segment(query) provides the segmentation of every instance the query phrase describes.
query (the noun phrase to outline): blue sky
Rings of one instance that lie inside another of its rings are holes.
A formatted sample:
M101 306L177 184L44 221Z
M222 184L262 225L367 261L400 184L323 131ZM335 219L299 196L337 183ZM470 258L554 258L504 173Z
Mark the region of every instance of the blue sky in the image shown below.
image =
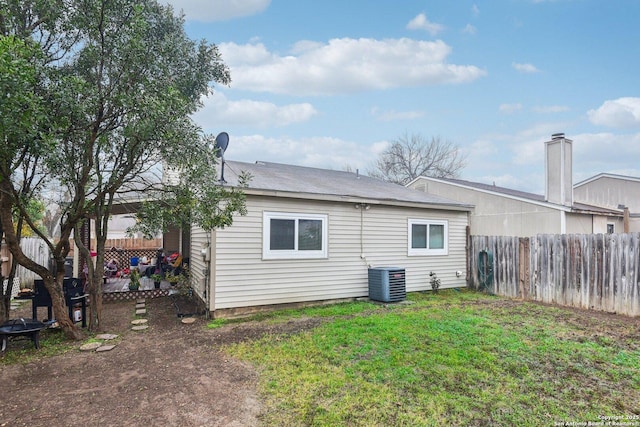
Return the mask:
M169 0L177 11L185 11L187 32L193 39L203 38L218 45L233 79L229 86L218 86L193 119L208 133L229 132L230 142L225 158L250 162L260 160L333 169L357 168L365 172L389 143L407 133L440 138L457 144L468 159L460 178L543 194L544 184L544 143L554 133L563 132L574 141L574 184L602 172L640 176L640 25L640 0L493 0L487 1L437 0Z

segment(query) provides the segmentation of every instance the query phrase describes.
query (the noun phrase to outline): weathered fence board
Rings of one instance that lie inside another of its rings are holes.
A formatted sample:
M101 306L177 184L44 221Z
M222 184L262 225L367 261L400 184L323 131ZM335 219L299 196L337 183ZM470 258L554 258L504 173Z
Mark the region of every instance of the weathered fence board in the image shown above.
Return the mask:
M640 314L640 233L623 234L537 235L530 238L522 238L499 236L470 236L468 260L470 268L469 286L476 289L487 288L490 292L504 296L535 300L548 303L585 308L636 316ZM478 267L481 250L492 254L493 280L489 283L483 283Z

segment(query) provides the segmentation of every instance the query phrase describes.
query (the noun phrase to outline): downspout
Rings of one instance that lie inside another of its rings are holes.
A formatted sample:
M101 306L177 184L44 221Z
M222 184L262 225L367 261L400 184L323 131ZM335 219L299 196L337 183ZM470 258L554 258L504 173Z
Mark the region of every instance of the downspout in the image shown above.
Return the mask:
M566 234L566 213L565 211L561 211L560 214L560 225L561 231L560 229L560 234Z
M364 211L370 209L370 205L363 203L356 203L355 208L360 210L360 257L368 268L372 267L367 260L366 255L364 251Z
M206 248L208 256L205 257L204 288L204 296L206 307L206 315L209 319L211 315L211 308L215 303L214 296L214 292L210 289L212 270L211 265L212 267L213 250L211 242L213 233L215 233L215 230L213 230L207 234L207 244Z

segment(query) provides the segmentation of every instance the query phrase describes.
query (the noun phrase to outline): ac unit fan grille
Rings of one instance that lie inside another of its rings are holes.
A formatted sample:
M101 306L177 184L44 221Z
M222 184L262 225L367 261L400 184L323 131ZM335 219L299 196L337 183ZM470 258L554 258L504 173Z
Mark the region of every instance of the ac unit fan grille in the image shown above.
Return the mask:
M400 268L393 268L388 267L384 268L370 268L368 272L369 282L369 299L385 302L395 302L404 300L406 297L406 291L405 270Z

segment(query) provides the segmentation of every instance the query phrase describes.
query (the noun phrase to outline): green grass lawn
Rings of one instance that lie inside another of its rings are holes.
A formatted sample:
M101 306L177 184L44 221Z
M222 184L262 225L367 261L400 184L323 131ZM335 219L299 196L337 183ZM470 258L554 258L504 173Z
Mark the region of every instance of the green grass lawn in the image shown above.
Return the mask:
M623 417L620 421L640 421L633 415L640 415L640 348L638 324L615 316L593 316L586 312L512 301L471 292L442 291L438 294L418 293L409 295L410 305L384 305L359 302L272 314L261 320L273 322L288 321L293 317L326 316L321 326L298 334L285 336L271 335L261 340L230 346L225 350L256 365L260 372L261 392L266 405L263 421L270 426L433 426L452 425L533 426L596 422L607 416Z

